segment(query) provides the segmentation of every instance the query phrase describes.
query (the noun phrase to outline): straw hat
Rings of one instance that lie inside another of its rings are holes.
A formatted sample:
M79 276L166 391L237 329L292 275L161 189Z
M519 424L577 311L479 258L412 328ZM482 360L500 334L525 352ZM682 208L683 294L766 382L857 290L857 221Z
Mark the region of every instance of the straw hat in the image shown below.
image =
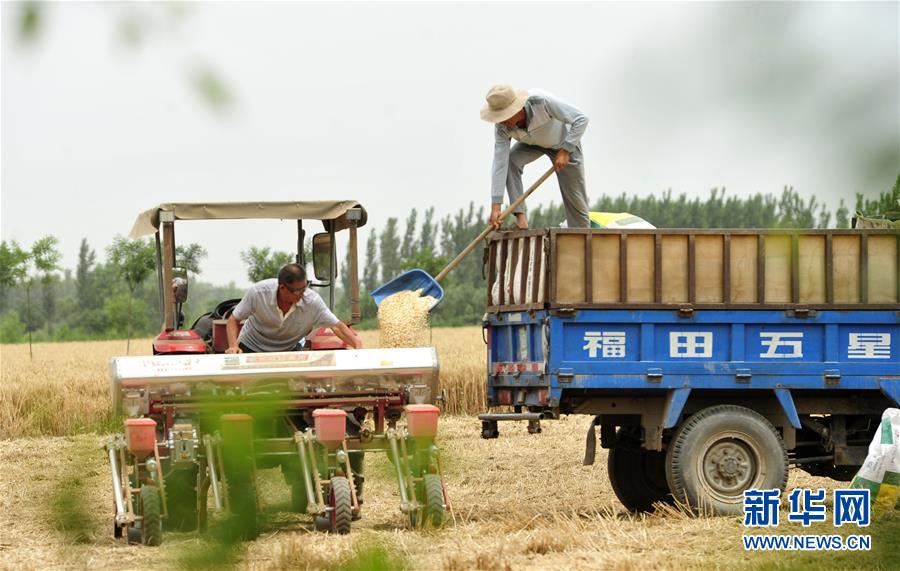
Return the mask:
M493 123L498 123L507 120L513 116L523 108L528 95L527 90L514 90L510 85L494 85L488 92L485 98L487 103L481 110L480 115L483 120Z

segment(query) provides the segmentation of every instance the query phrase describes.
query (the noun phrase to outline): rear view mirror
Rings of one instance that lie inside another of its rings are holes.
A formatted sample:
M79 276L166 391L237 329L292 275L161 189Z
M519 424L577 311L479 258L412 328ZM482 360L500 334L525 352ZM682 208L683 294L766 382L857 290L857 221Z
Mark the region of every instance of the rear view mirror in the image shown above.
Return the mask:
M176 267L172 269L173 280L172 278L172 286L175 303L184 303L188 297L188 282L187 269Z
M313 236L312 241L312 246L313 268L316 280L325 281L329 281L333 278L332 261L332 242L330 233L318 233Z

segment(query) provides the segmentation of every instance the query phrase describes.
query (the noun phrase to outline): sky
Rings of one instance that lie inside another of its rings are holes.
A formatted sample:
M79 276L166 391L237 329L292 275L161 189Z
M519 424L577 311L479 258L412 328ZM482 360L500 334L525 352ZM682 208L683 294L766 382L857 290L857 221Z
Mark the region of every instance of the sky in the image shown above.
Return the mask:
M434 206L438 218L470 204L489 206L493 127L478 118L485 93L495 82L544 89L581 108L591 118L583 142L589 198L622 193L645 196L667 190L704 198L714 186L733 194L780 193L787 184L836 208L841 197L852 206L856 192L872 197L889 189L900 170L900 3L379 3L44 3L36 34L24 40L20 32L21 3L3 2L0 29L0 236L27 246L48 233L59 237L64 268L75 268L80 241L85 237L100 259L116 235L127 235L138 213L162 202L358 199L370 216L360 243L390 217ZM252 245L291 251L296 241L293 223L269 222L187 222L176 226L178 243L198 242L210 252L199 280L248 285L239 253ZM225 86L225 103L216 106L198 95L196 77L210 72ZM531 205L561 200L553 178L536 193ZM526 186L550 166L541 159L525 170Z

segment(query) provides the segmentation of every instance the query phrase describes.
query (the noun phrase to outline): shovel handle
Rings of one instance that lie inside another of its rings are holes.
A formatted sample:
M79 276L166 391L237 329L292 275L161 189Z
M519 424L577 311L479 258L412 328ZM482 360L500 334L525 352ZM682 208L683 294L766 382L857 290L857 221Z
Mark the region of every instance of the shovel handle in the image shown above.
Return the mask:
M472 242L445 267L441 271L435 278L438 283L448 274L459 265L466 256L493 230L493 226L489 224ZM500 222L517 208L548 178L554 173L555 168L551 167L548 171L543 174L534 184L518 198L506 209L500 213L499 218Z

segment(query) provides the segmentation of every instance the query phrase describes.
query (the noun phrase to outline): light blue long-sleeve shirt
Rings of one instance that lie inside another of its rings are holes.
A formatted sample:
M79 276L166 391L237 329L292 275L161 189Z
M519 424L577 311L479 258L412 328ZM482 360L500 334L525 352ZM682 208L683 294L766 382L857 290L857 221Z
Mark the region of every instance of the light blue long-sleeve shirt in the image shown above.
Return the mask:
M493 203L502 203L505 192L511 139L515 139L523 143L549 149L564 149L572 153L578 145L589 121L588 117L579 109L542 90L530 89L528 98L525 103L526 125L524 129L516 127L509 129L502 123L495 124L495 146L492 173L492 187L491 194Z

